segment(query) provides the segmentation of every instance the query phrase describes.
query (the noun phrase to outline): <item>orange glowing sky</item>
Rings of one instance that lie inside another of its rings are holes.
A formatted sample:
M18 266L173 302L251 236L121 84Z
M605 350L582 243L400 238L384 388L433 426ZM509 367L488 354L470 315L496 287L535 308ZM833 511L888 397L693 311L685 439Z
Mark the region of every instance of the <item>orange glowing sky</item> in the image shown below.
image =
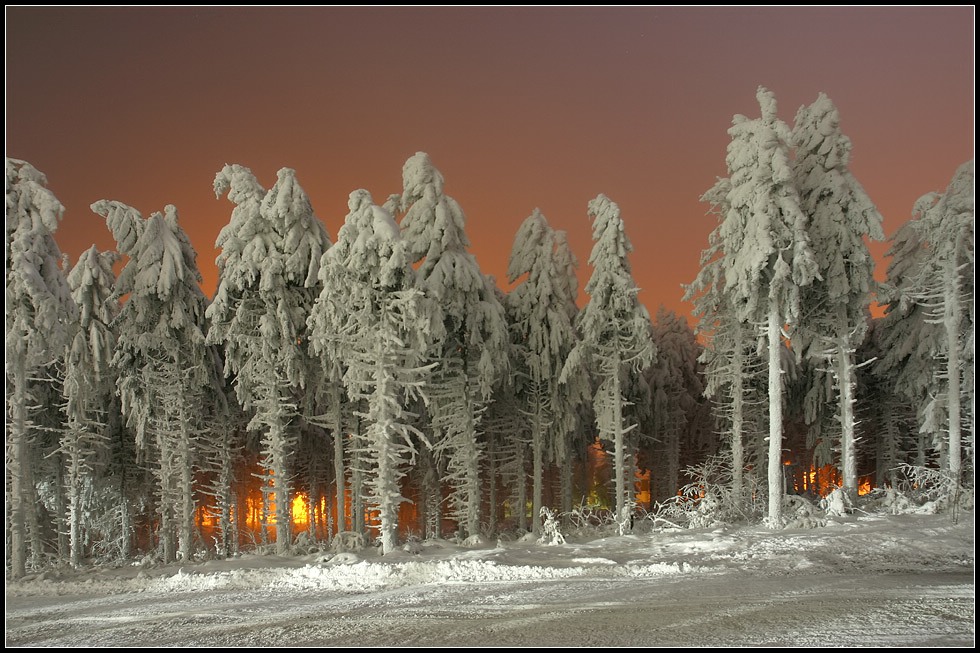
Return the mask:
M680 284L692 281L714 220L698 198L725 170L727 131L734 113L758 116L755 89L763 84L776 93L781 118L791 124L797 109L825 91L840 109L843 131L854 141L851 168L880 209L888 236L909 218L914 201L925 192L945 189L955 170L974 153L974 6L936 8L369 8L267 9L7 8L7 156L28 160L48 176L50 188L68 209L56 239L73 260L94 242L101 248L115 247L105 226L87 207L102 198L126 201L147 215L174 203L199 255L207 295L216 287L214 240L233 209L227 199L216 200L210 184L223 163L248 165L267 188L281 166L293 167L333 240L343 221L349 192L366 187L378 203L401 188L401 164L416 151L428 151L467 216L467 231L482 269L503 283L514 233L536 206L555 227L567 230L585 282L592 239L586 204L601 191L619 203L635 252L631 260L642 300L653 315L659 303L688 316ZM880 260L885 244L873 248Z

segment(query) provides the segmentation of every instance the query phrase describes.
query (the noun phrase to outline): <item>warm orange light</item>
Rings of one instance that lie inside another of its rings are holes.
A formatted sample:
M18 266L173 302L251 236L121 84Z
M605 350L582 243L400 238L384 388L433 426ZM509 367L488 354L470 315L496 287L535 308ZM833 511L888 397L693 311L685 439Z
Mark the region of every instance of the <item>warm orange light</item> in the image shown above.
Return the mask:
M862 496L867 494L871 492L873 488L871 481L867 478L860 480L858 488L858 494Z
M309 507L307 497L305 493L297 493L292 500L291 505L291 516L293 525L305 525L309 523Z
M651 474L650 470L641 470L637 469L635 476L635 495L634 500L638 506L646 507L651 505Z
M214 513L205 505L199 505L195 512L195 520L201 530L210 530L216 528L218 523L218 516Z

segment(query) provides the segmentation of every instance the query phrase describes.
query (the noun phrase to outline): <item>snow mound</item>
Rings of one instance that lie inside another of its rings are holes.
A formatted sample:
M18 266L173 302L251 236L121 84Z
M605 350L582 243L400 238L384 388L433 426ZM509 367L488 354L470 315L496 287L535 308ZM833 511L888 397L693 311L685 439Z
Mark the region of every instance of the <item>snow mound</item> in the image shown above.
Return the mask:
M701 571L701 567L696 567L684 562L665 563L659 562L657 563L638 564L634 563L617 568L622 575L634 578L646 578L693 573Z
M614 565L619 564L615 561L607 558L599 557L579 557L573 558L570 561L578 564L597 565Z
M412 561L392 563L374 563L358 559L350 554L340 554L321 564L307 565L300 568L241 570L201 574L178 573L155 581L155 590L166 592L211 591L223 589L246 589L331 591L355 593L426 584L461 583L480 583L565 578L583 576L587 571L581 567L558 567L515 565L502 565L492 561L459 559L436 561Z

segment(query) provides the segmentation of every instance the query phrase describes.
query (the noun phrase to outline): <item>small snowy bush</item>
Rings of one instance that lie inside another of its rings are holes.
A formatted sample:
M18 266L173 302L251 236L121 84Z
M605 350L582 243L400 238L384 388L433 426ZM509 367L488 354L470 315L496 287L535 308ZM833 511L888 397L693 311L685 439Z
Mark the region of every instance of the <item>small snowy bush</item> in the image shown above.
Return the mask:
M886 511L890 514L932 514L944 512L952 512L955 518L960 510L971 510L974 505L974 492L972 487L958 486L945 470L928 467L902 464L900 469L905 480L893 488L877 489L862 499L865 509L876 509Z
M565 544L565 538L560 531L556 514L547 507L542 506L540 512L543 523L543 530L542 535L538 541L539 543L549 545L560 545Z
M477 533L467 537L461 541L461 546L469 548L474 548L482 546L486 544L486 541L483 536Z
M636 506L636 502L628 498L616 518L616 522L618 530L618 534L621 536L632 532L634 521L634 513Z
M819 504L821 509L825 511L828 516L844 516L852 512L854 507L848 494L844 491L842 487L837 487L825 497L821 499Z
M778 527L785 528L818 528L826 526L827 520L818 507L801 495L786 495L783 499L783 523ZM840 499L840 505L844 505L845 499ZM835 508L839 501L835 499ZM838 494L843 496L842 492Z
M668 528L710 528L744 520L763 511L758 498L762 495L754 486L756 479L750 476L744 477L745 489L742 497L736 497L731 488L731 462L722 456L713 456L701 464L688 467L684 473L693 481L682 487L678 493L655 506L647 518L652 521L655 527Z
M583 537L592 537L613 534L617 528L615 516L610 510L589 505L583 504L575 507L570 511L561 515L567 525L566 530L567 534Z
M366 548L366 542L364 537L361 533L350 531L344 531L337 534L333 539L331 543L331 550L336 553L351 552L359 552Z

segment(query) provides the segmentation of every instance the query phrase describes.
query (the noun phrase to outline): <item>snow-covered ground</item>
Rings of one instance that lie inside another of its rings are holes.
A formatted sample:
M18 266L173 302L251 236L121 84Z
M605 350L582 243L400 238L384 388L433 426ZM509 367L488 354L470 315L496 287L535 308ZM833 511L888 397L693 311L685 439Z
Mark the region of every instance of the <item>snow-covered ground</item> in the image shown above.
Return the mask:
M857 646L975 644L974 513L969 511L954 525L948 515L854 516L834 519L824 528L770 532L761 527L657 532L570 541L554 547L520 540L467 549L445 541L423 543L381 558L374 549L356 554L323 552L297 557L244 555L235 559L169 567L134 567L45 575L6 585L6 644L53 646L296 646L441 645L445 646L752 645Z

